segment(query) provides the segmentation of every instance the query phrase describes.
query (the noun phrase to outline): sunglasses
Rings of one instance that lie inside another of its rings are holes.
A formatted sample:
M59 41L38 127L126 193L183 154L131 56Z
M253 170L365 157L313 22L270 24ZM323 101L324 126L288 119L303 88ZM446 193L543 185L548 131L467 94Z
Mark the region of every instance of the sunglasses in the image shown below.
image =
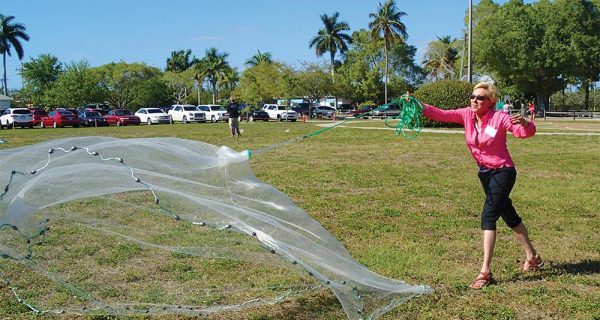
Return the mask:
M488 99L488 97L479 95L471 95L470 98L471 100L475 99L479 101L483 101L487 99Z

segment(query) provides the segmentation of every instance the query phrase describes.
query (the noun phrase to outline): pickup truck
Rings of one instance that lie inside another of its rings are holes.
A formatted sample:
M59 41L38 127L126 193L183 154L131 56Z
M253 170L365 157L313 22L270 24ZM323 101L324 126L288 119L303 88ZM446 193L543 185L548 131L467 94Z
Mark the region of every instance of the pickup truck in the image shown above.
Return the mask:
M295 122L297 119L297 115L296 111L288 110L286 106L282 105L270 104L265 104L262 109L269 114L269 118L279 121L290 121Z
M173 105L173 108L168 111L168 113L174 121L179 121L184 123L191 122L206 122L206 116L204 112L198 110L196 106L192 105Z

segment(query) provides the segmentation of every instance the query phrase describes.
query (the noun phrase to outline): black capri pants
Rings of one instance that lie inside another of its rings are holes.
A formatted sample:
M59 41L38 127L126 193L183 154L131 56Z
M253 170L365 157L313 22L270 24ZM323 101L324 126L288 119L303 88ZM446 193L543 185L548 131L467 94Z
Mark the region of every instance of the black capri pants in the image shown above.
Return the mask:
M511 229L519 225L522 221L515 209L509 196L515 183L517 173L515 167L505 167L497 169L487 169L483 168L479 171L478 176L480 180L486 196L482 211L481 220L481 230L496 230L496 221L501 217L504 221Z

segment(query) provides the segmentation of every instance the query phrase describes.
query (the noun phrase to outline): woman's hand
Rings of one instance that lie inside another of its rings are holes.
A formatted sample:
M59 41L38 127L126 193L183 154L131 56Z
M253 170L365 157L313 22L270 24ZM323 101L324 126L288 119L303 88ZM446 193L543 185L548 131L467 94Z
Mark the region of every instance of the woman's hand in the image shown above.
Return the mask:
M511 116L511 122L512 124L516 124L518 123L522 125L523 127L527 127L529 126L529 122L523 117L522 117L520 113L516 113Z

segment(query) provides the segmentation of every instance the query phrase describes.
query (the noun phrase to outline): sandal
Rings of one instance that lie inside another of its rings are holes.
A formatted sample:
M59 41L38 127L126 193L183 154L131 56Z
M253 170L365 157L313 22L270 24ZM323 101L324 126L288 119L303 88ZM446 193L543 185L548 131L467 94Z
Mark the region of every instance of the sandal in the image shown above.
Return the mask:
M524 272L533 271L540 269L544 264L540 256L536 254L531 260L526 260L523 266L523 270Z
M480 272L477 277L469 287L473 289L481 289L493 283L492 273L490 272L488 273Z

